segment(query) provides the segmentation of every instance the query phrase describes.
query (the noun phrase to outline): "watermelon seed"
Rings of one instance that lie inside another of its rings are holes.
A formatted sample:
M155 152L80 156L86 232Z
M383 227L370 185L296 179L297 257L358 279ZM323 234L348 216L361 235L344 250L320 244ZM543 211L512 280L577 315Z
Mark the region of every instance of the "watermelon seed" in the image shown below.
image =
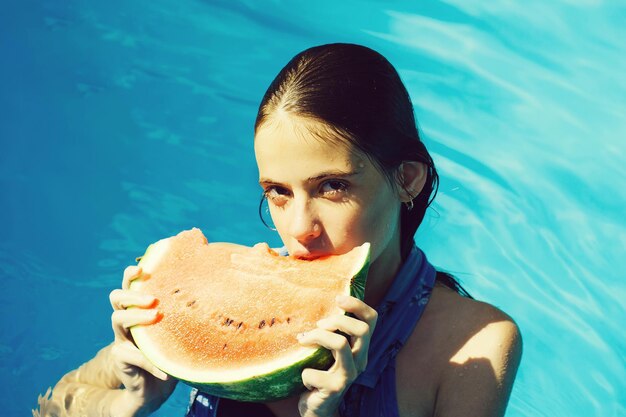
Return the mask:
M273 324L275 323L275 318L272 318L270 323L270 327L274 325Z
M223 348L224 350L227 346L226 342L223 346Z
M232 319L226 318L226 319L223 324L223 325L230 326L230 324L232 324L234 320Z
M186 306L187 304L187 307L189 307L193 306L196 302L196 300L191 300L193 301L187 302Z
M289 325L290 322L290 317L286 317L288 318L286 320Z
M264 327L265 327L266 323L265 320L262 320L259 324L258 328L261 329Z
M238 330L243 324L243 322L240 322L237 327Z
M175 289L172 293L172 294L176 294L180 292L180 289Z

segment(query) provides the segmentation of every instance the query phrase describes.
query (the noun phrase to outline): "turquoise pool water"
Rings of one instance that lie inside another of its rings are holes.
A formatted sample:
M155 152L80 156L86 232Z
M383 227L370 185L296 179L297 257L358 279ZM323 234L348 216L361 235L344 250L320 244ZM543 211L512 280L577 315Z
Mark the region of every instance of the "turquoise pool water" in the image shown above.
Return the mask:
M506 416L626 416L625 270L626 144L625 5L619 2L581 1L474 2L454 0L435 2L266 2L138 0L133 2L63 1L8 1L0 14L0 200L0 301L2 306L0 350L1 414L27 416L38 395L112 339L108 293L120 284L122 270L153 241L195 225L212 239L251 244L263 240L277 246L278 238L262 226L256 213L259 194L252 148L252 127L257 105L271 78L296 52L315 44L338 41L362 43L380 51L396 66L410 90L418 120L441 175L440 193L416 239L436 265L456 273L475 297L497 305L518 320L524 336L524 357ZM182 385L156 416L182 416L188 391Z

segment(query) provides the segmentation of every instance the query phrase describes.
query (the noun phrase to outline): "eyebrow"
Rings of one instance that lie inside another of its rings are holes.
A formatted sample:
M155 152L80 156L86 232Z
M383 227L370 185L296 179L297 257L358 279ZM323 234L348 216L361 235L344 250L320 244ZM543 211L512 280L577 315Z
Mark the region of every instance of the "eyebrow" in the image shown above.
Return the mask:
M314 176L306 179L305 182L310 183L319 181L328 178L338 178L336 177L345 178L349 178L357 175L360 171L350 171L332 170L330 171L325 171ZM280 184L280 182L267 178L260 178L259 183L262 184Z

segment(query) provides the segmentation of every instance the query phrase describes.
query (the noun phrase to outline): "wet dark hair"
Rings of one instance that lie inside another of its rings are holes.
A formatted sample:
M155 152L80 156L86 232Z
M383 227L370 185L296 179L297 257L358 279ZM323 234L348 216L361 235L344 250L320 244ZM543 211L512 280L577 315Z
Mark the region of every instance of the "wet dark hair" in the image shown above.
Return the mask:
M260 104L255 124L255 133L272 113L279 110L294 115L321 121L326 131L315 133L324 140L342 140L351 144L368 156L394 187L398 184L399 166L406 161L416 161L425 164L427 168L426 182L420 193L413 197L413 209L401 204L401 257L405 260L414 245L414 235L437 192L439 179L433 160L421 140L415 120L412 104L409 95L396 70L387 59L372 49L355 44L336 43L312 47L298 54L288 62L271 83ZM453 277L443 272L437 272L437 279L462 294L468 295Z

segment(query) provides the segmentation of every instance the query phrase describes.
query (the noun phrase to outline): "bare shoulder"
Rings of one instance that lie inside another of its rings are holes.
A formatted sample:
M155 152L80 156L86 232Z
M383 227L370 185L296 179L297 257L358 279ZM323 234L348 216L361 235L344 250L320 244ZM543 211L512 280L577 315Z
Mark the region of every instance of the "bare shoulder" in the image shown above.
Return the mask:
M430 405L428 415L441 416L502 416L505 410L522 354L522 341L519 329L513 319L501 310L489 304L464 297L445 287L437 285L424 313L409 340L402 355L409 365L403 373L405 381L426 374L430 384L419 388L429 392L433 401Z
M447 364L443 368L440 377L434 416L448 416L463 415L486 416L498 416L504 414L522 354L522 341L519 328L512 318L499 309L489 304L463 297L446 288L438 287L433 294L434 307L439 309L439 318L438 327L441 328L440 336L448 340L449 346Z
M521 347L521 336L518 326L512 318L500 309L490 304L461 296L455 292L443 286L437 286L433 292L433 311L436 320L433 324L437 325L439 332L449 340L454 340L461 345L452 359L464 360L470 357L477 357L496 353L507 346L513 348L517 346Z

